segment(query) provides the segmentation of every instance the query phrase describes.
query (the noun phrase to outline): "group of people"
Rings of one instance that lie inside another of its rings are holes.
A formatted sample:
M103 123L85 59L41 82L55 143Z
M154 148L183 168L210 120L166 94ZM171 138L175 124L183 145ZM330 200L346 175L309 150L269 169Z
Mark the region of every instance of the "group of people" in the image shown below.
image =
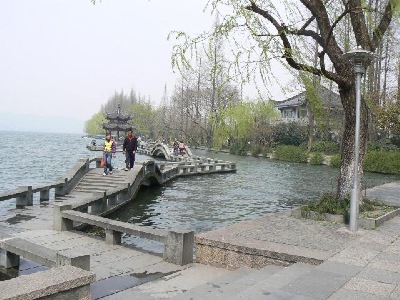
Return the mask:
M138 139L133 135L132 131L128 131L123 143L123 152L125 155L125 171L128 171L133 168L135 161L135 155L138 145ZM111 133L106 133L103 151L103 159L104 163L103 172L103 176L113 173L112 161L112 157L116 157L116 143L111 137Z
M184 141L181 141L175 140L173 144L173 151L175 155L179 155L177 154L184 155L185 153L185 148L186 148L184 143L182 142Z

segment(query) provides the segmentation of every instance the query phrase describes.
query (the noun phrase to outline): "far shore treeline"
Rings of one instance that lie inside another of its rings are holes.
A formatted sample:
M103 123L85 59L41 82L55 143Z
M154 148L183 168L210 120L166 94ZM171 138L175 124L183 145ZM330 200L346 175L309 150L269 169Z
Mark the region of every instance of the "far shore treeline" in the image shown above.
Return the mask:
M341 138L340 134L332 135L332 129L327 125L334 123L328 119L315 125L313 139L309 137L310 128L307 123L294 121L290 122L283 121L273 101L239 101L238 95L226 101L226 105L218 110L218 115L211 113L211 105L206 106L207 101L203 100L201 105L196 105L196 100L201 98L195 96L193 91L178 91L168 102L165 94L163 97L162 106L154 107L149 100L139 95L132 89L129 93L117 92L85 124L85 132L90 135L103 134L102 124L106 122L104 115L108 112L115 112L119 104L123 112L133 116L131 123L136 134L155 140L165 140L171 144L175 139L183 140L191 146L205 146L217 149L228 149L232 154L271 157L281 160L316 164L328 164L338 168L340 164L340 149ZM394 104L379 111L377 122L377 133L368 143L365 165L365 170L375 172L400 175L400 127L398 123L394 122L396 113L400 111L398 105ZM191 95L193 103L184 98L187 94ZM385 127L386 123L390 125Z

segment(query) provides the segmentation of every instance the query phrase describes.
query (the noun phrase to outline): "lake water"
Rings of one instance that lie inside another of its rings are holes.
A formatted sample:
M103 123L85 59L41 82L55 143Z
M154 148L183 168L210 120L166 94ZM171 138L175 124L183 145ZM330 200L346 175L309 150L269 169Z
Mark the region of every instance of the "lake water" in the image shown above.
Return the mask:
M292 208L310 200L317 199L323 192L335 190L338 170L330 167L281 162L262 158L244 157L221 153L216 153L194 150L194 154L237 162L237 173L207 175L179 178L162 187L153 187L144 189L138 194L137 199L121 211L113 215L113 218L157 228L186 228L200 232L228 225L235 222L253 218L269 213ZM81 158L89 158L101 156L101 152L92 152L86 149L86 145L91 141L76 134L63 134L20 132L6 132L2 131L0 137L5 142L1 151L3 159L1 169L0 193L25 185L37 185L50 183L61 177ZM365 177L365 184L369 187L400 179L400 177L368 173ZM11 200L0 202L0 215L15 204ZM124 158L121 152L113 162L116 167L124 167ZM147 156L137 155L137 161L146 160Z

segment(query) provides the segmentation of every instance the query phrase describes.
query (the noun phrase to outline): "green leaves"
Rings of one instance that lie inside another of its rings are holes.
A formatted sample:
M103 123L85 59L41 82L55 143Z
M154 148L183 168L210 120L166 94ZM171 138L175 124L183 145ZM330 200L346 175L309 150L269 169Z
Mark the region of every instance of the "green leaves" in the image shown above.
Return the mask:
M84 129L87 134L94 135L104 133L104 129L102 128L102 124L107 122L106 121L106 120L103 113L101 112L97 112L99 113L94 114L89 120L85 122Z
M257 127L270 125L270 121L278 118L279 114L271 101L260 101L256 103L243 102L225 109L221 110L218 120L214 117L212 120L215 130L214 131L214 146L218 148L225 144L228 139L232 141L239 140L249 140L253 132L257 131Z

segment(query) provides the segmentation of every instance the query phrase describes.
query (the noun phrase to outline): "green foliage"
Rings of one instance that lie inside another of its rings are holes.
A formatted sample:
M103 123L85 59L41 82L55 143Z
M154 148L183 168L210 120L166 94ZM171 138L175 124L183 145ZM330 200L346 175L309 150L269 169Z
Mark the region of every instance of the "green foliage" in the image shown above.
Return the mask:
M313 201L302 207L302 211L314 211L320 213L338 214L339 215L344 213L344 212L349 210L350 204L350 198L348 197L342 200L337 200L335 194L333 193L326 193L317 201Z
M242 156L247 154L249 146L248 145L245 140L240 140L232 142L229 150L230 152L230 154L238 155L242 155Z
M307 154L300 148L295 146L287 145L281 145L276 148L275 153L275 158L279 160L294 162L302 163L306 163L307 161Z
M391 139L384 139L377 141L371 141L367 142L367 151L381 151L379 150L388 151L393 151L400 150L397 144L395 143L397 142L396 137L392 137Z
M86 121L84 126L84 130L87 134L94 135L100 134L104 133L104 129L102 128L102 124L107 122L106 121L106 120L103 113L101 112L97 112L99 113L94 114L90 119Z
M325 141L315 141L312 147L312 151L317 152L321 152L327 155L330 155L339 153L340 144L339 146L339 144L335 142Z
M324 157L325 158L323 154L319 152L317 152L312 154L310 160L310 164L315 165L322 165L324 161Z
M307 100L310 107L315 120L320 131L324 131L325 124L328 119L325 111L323 102L317 89L320 88L320 83L315 81L315 75L307 72L300 72L300 79L304 86L306 90Z
M364 170L367 171L380 173L393 174L400 175L400 152L394 151L370 151L365 155L364 166Z
M379 106L377 109L375 119L376 122L378 127L382 130L389 132L393 134L400 134L400 117L399 119L400 111L400 104L398 103L391 103L383 106Z
M301 211L306 213L312 211L322 214L326 213L330 214L339 215L343 215L345 223L349 223L350 199L350 195L347 195L344 199L340 200L336 199L335 193L325 193L319 200L311 202L301 207ZM385 213L393 210L393 207L387 206L383 202L376 199L371 200L367 198L363 198L362 202L359 207L359 211L362 212L365 217L377 217Z
M135 103L129 107L129 113L133 115L134 130L137 134L141 134L150 136L154 136L155 116L155 112L152 107L150 103Z
M262 154L262 150L263 150L261 145L256 145L251 147L251 152L252 156L257 157L261 154Z
M245 147L244 143L249 140L252 133L261 126L269 126L270 120L277 118L278 114L273 104L269 102L245 103L243 102L226 108L221 111L218 117L214 115L211 120L214 128L214 147L217 148L227 144L228 139L236 145L230 145L235 148L234 152Z
M302 125L297 122L290 122L286 123L279 123L273 126L273 139L275 143L283 145L291 145L298 146L308 140L307 126Z
M340 154L338 154L333 156L332 156L330 160L330 166L337 168L339 168L341 163L341 158Z

